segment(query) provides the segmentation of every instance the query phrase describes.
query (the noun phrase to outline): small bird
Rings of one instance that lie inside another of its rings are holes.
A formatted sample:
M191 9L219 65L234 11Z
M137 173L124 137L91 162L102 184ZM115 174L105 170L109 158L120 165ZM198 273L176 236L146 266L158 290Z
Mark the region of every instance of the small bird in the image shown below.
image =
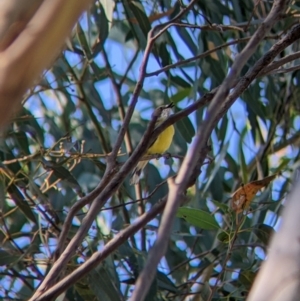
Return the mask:
M161 154L167 151L169 148L172 142L174 134L174 126L172 125L168 127L162 132L148 149L145 153L145 155ZM155 124L155 128L157 127L164 121L169 117L172 112L172 108L175 104L171 103L170 104L157 107L162 109L161 114L158 118ZM139 179L142 171L146 165L147 165L148 161L140 161L137 165L132 174L132 176L130 182L131 185L139 183Z

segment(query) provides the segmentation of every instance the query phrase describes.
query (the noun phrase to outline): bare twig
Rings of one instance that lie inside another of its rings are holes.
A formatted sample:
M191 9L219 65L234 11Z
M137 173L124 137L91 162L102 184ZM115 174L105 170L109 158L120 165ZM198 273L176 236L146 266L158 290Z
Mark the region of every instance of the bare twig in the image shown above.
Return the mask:
M267 73L266 75L268 75L288 73L299 70L300 68L300 64L298 64L292 67L286 68L281 68L283 67L276 69L275 69Z
M258 75L263 76L270 74L273 71L279 68L285 64L300 58L300 51L293 53L275 61L271 64L265 68L264 67L263 71ZM280 68L279 71L281 70Z
M120 92L121 87L116 80L116 79L112 71L112 67L111 66L105 49L103 49L102 54L106 65L106 69L111 80L112 81L113 89L116 95L116 100L118 107L120 119L123 122L125 118L125 110L122 102L122 98L121 91ZM125 133L125 137L124 137L127 153L131 154L132 150L132 145L131 141L130 134L127 127L127 131Z
M127 76L133 65L138 57L139 51L139 50L138 48L135 52L135 53L133 57L128 65L126 70L124 74L119 82L119 86L123 87L122 86L125 81L126 81L127 77Z
M251 20L253 17L258 5L259 1L260 0L254 2L254 7L251 13L251 15L249 19L245 28L244 29L245 32L248 30Z
M204 30L213 31L217 31L224 32L222 31L232 30L244 32L244 29L240 27L236 26L219 24L201 25L190 24L186 23L174 23L173 26L188 28L194 28Z
M91 104L89 101L84 89L83 88L82 82L78 77L72 68L70 68L70 71L72 75L73 79L74 79L78 89L79 98L81 101L85 106L89 116L95 128L99 141L101 144L102 148L106 155L108 155L110 150L104 134L100 124L94 112Z
M175 68L179 66L185 65L189 63L205 57L223 48L240 43L246 42L250 40L250 37L246 37L244 38L236 39L232 41L225 43L214 48L206 51L200 54L185 60L179 61L175 63L168 65L156 71L151 72L146 74L147 77L150 77L154 75L157 75L168 70Z

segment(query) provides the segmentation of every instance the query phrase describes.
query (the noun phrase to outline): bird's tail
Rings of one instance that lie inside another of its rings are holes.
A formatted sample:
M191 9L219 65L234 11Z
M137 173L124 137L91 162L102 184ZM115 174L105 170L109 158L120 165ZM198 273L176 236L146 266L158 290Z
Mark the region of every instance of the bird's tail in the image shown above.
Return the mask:
M137 165L135 169L133 170L130 182L130 185L133 185L138 183L139 181L140 176L142 172L142 171L146 165L147 165L148 161L140 161Z

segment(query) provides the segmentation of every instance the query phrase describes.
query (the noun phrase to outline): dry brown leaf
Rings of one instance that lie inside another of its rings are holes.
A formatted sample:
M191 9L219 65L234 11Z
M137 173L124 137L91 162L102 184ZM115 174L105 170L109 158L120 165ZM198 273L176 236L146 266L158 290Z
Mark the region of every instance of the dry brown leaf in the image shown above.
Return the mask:
M250 204L252 200L259 190L267 186L270 182L276 178L277 174L273 174L275 175L269 176L261 180L253 181L244 185L243 185L238 189L235 191L232 197L231 204L232 209L238 213L242 212L245 208L249 207Z
M215 44L211 41L208 41L207 43L209 51L210 50L212 50L216 48ZM216 52L212 52L210 55L212 58L218 61L219 61L219 58Z

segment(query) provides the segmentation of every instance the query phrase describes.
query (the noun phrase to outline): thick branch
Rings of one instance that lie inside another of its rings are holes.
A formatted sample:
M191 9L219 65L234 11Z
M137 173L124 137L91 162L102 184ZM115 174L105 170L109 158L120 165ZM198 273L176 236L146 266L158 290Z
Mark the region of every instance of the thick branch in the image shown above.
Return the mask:
M0 54L0 128L4 125L16 111L16 107L20 106L23 95L33 84L47 67L52 63L63 46L65 41L82 12L88 8L90 1L86 1L68 0L64 1L58 0L46 0L38 7L39 3L31 1L30 12L25 18L26 24L22 23L18 28L22 32L16 32L14 29L13 35L10 30L2 46L2 50ZM16 1L14 9L19 5L19 1ZM28 6L22 7L24 11L28 10ZM26 22L31 16L32 13L32 18ZM19 16L23 16L21 12ZM2 28L0 32L4 32Z
M26 1L12 0L2 0L0 3L0 51L4 51L16 38L22 31L26 26L28 22L32 17L42 2L42 0L30 0Z

